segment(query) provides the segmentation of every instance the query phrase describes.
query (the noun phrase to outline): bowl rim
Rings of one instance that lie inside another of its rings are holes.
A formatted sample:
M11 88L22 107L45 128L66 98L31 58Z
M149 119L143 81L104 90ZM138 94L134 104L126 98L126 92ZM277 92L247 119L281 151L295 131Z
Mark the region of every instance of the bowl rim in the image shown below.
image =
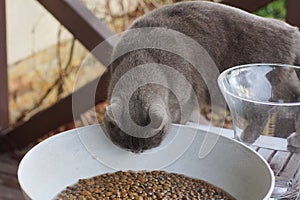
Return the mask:
M263 200L268 200L270 197L275 186L275 177L272 170L270 166L264 158L258 153L254 150L248 146L239 141L236 140L230 137L227 137L219 133L213 132L215 131L204 130L186 125L176 124L172 124L172 126L182 127L182 126L187 128L190 129L198 130L206 132L210 134L217 135L225 139L226 140L233 141L233 142L238 144L244 148L245 150L249 151L258 157L264 164L268 172L270 181L269 189L265 196ZM20 174L22 166L26 161L26 157L29 156L32 152L31 150L36 148L38 146L45 144L51 140L47 140L52 139L56 138L56 139L61 136L65 136L68 133L76 131L76 129L84 129L88 127L97 126L101 126L100 124L96 124L94 125L90 125L85 127L81 127L65 131L64 131L45 140L35 146L27 153L26 154L21 161L18 167L18 172L17 170L19 184L22 191L24 195L27 199L31 199L30 195L27 192L24 186L24 181L23 183L20 179Z
M218 77L217 82L225 98L226 95L224 93L225 93L231 96L244 101L253 103L258 104L260 104L272 106L300 106L300 101L296 102L272 102L260 101L246 98L238 96L239 95L234 94L226 89L225 90L225 85L224 81L226 76L231 72L238 69L247 68L253 67L253 68L261 66L279 67L284 68L292 68L299 69L300 71L300 66L286 64L276 63L255 63L251 64L247 64L239 65L232 67L229 68L220 73Z

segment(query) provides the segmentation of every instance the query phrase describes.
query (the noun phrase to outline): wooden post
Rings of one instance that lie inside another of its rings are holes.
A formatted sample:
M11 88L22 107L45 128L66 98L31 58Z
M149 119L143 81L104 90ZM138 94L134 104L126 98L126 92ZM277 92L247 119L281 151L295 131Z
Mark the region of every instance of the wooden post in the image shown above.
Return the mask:
M0 0L0 130L8 128L9 124L9 120L8 99L8 83L7 64L7 53L6 48L7 50L6 37L6 13L5 0Z
M289 24L300 27L300 11L299 13L300 5L300 1L298 0L288 0L287 3L287 13L286 20Z

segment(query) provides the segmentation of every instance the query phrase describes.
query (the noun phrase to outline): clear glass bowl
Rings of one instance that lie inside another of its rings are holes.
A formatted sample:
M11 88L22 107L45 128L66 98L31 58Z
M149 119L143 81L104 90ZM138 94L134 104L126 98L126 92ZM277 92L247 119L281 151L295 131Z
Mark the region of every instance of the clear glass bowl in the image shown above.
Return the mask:
M278 137L287 138L288 150L299 150L300 144L300 67L280 64L249 64L234 67L226 70L219 75L218 82L219 86L230 110L233 122L235 138L236 139L248 145L254 143L261 135L265 135ZM278 189L272 196L277 199L291 199L290 195L296 196L299 192L299 180L287 180L277 177L275 186L283 191L281 195Z

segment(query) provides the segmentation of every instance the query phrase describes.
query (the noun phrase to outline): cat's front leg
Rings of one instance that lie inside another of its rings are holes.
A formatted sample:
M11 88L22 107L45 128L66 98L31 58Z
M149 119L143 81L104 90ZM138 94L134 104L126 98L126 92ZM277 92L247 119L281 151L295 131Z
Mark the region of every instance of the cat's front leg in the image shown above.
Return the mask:
M248 120L248 124L241 134L240 139L240 140L249 144L251 144L255 142L262 133L268 122L268 119L269 121L268 115L253 115L251 119Z
M288 149L293 152L298 152L300 149L300 115L296 115L295 120L295 127L296 131L293 133L288 137L287 136ZM297 108L296 112L299 113L299 111Z

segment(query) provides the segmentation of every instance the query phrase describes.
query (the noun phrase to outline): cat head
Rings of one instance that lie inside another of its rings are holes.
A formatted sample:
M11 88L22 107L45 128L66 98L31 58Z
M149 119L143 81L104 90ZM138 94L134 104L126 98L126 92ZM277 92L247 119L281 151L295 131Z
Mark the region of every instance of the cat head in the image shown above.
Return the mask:
M112 142L122 148L126 149L135 153L139 153L152 148L159 146L167 132L168 128L170 124L170 118L165 106L158 104L152 104L148 106L143 106L137 109L136 106L131 106L128 117L126 114L125 107L121 101L115 101L106 107L106 112L104 116L103 123L106 130L106 134Z

